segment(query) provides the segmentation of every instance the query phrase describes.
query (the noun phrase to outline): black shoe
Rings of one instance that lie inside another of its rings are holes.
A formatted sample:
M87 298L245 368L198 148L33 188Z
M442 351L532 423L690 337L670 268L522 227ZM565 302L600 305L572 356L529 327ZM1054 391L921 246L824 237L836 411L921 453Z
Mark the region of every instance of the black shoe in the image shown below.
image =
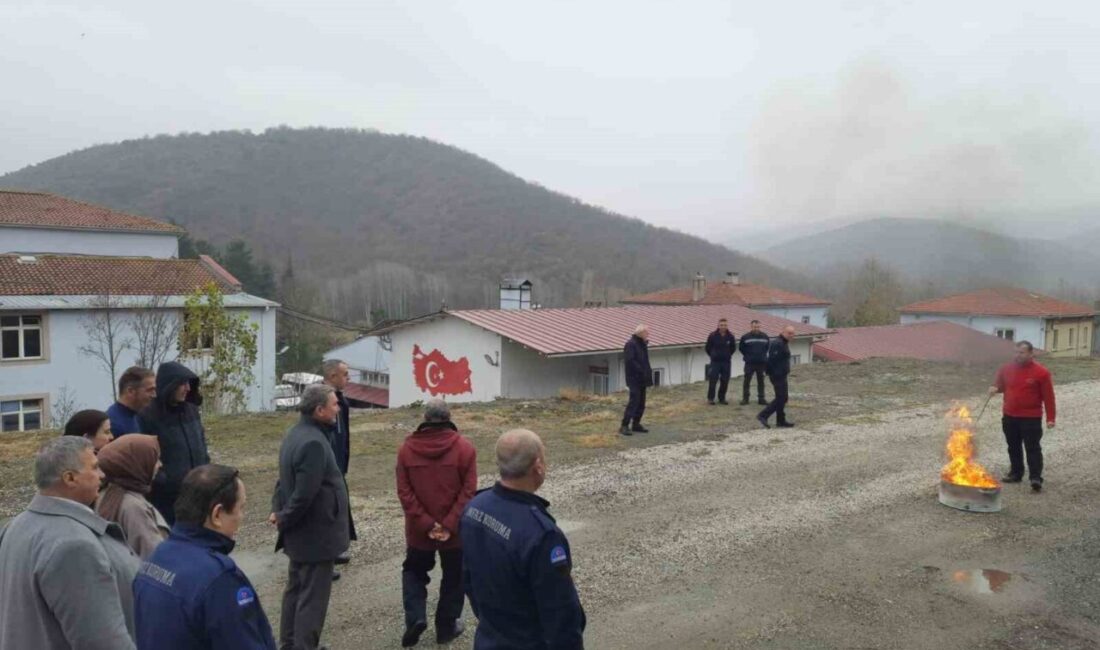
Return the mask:
M765 399L764 398L760 398L757 403L764 406L768 405L769 402Z
M337 571L333 571L332 580L332 582L335 582L341 579L341 573Z
M1022 476L1017 475L1013 474L1009 474L1002 477L1002 483L1009 484L1022 482Z
M456 619L449 629L441 630L439 625L437 623L437 636L436 638L437 644L447 644L461 636L465 629L465 623L460 619Z
M630 430L627 425L622 425L619 430L619 434L626 436L630 436L633 434Z
M717 403L713 400L708 400L708 404L712 406L716 404Z
M741 406L747 405L750 403L748 399L743 399L740 403Z
M795 424L791 422L780 422L775 425L779 428L794 428Z
M347 565L350 561L350 555L348 552L344 552L337 557L334 561L334 565Z
M719 404L723 405L727 405L729 404L728 401L724 400L719 400Z
M648 433L649 431L648 429L639 424L635 424L631 429L633 432L640 433Z
M769 421L761 415L758 415L756 419L765 429L770 429L771 425L767 422Z
M403 648L413 647L418 643L421 636L427 629L427 623L424 621L419 621L407 628L403 635L401 643Z
M1043 487L1043 479L1033 479L1030 481L1030 485L1033 492L1040 492Z

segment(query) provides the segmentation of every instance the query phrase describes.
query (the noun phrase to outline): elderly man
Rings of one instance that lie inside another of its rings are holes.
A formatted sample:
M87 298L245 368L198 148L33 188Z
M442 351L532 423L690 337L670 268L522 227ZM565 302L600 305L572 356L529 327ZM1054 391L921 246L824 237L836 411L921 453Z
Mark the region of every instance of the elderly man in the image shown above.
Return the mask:
M629 393L628 403L625 409L619 433L628 436L634 432L645 433L649 431L640 424L645 411L647 388L653 385L653 375L649 360L648 349L649 330L645 324L639 324L631 337L624 346L624 364L625 378Z
M480 492L466 507L460 526L464 553L464 584L473 609L479 620L474 643L475 650L485 650L502 648L571 650L582 649L586 618L571 576L572 557L568 541L547 510L549 503L535 494L544 482L547 470L543 443L535 433L525 430L513 430L502 435L495 446L500 479L492 489Z
M106 412L110 419L112 433L116 437L131 433L144 433L138 414L155 399L156 393L155 372L139 366L132 366L124 371L118 382L118 397L116 402L109 407Z
M1052 374L1048 369L1034 361L1033 345L1028 341L1020 341L1016 346L1014 362L1004 365L997 374L994 385L989 390L991 396L1000 393L1004 394L1002 426L1008 448L1010 471L1002 480L1006 483L1020 483L1023 477L1025 449L1030 485L1033 491L1040 492L1043 486L1043 456L1040 442L1043 434L1043 423L1044 409L1048 429L1054 429L1056 421L1056 404Z
M99 650L133 650L133 605L131 585L140 563L127 545L121 529L91 511L104 475L99 469L91 442L81 437L61 437L48 441L36 454L33 475L39 491L26 510L0 532L0 650L24 650L32 648Z
M796 426L786 418L785 407L789 400L788 378L790 371L790 364L791 354L788 345L795 335L795 329L791 326L787 326L777 338L770 344L767 360L766 370L774 389L775 397L756 418L764 428L770 428L768 421L772 414L776 415L777 422L776 426L780 428L791 428Z
M343 392L349 382L349 366L340 359L328 359L322 363L322 373L324 384L332 387L335 391L339 407L339 411L337 419L333 426L329 428L330 440L337 463L345 479L349 469L350 451L350 406ZM351 540L357 540L357 535L349 508L349 536ZM336 565L347 564L350 560L350 555L346 552L340 555L336 560ZM338 578L340 574L335 574L334 579Z
M134 584L135 611L138 650L276 650L270 625L253 586L229 556L245 512L246 492L235 468L211 464L194 469L184 478L176 507L177 520L168 539L159 545L142 569Z
M279 530L276 551L284 548L290 560L288 581L283 595L279 645L285 650L315 650L319 645L331 592L334 560L349 547L349 501L345 483L327 434L338 418L339 406L334 388L323 384L315 384L306 388L299 403L300 421L288 431L282 443L279 456L279 480L275 488L269 520Z
M461 618L464 597L462 589L462 548L458 532L459 520L466 505L473 497L477 488L476 449L470 441L460 434L452 422L449 408L442 399L434 398L427 403L423 423L406 439L398 451L396 473L397 492L404 511L407 552L402 571L402 582L406 627L402 642L403 647L415 646L426 629L427 584L438 552L442 569L440 595L435 614L436 641L440 644L448 643L465 631Z
M156 397L139 415L146 434L156 435L161 451L162 470L153 485L149 500L161 513L168 524L174 524L174 505L184 478L190 470L210 461L200 409L202 397L199 391L200 380L194 372L178 362L166 362L159 366L156 381Z

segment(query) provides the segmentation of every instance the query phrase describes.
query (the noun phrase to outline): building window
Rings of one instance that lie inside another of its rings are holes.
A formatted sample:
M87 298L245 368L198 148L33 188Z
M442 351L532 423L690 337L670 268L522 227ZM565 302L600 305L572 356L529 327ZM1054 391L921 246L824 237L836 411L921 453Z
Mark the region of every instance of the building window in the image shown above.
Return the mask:
M809 324L811 321L811 317L807 315L802 317L801 322L804 324Z
M214 349L214 335L212 329L205 329L201 335L201 341L199 335L195 333L189 333L181 331L181 348L186 351L191 352L195 352L208 351Z
M41 429L43 425L43 399L22 399L18 400L0 401L0 431L6 432L27 431Z
M1015 341L1015 330L1011 328L997 328L995 331L995 335L999 338L1010 341Z
M606 374L592 373L589 375L590 379L591 393L598 395L607 395L609 392L609 376Z
M1074 348L1075 342L1075 334L1076 328L1070 328L1068 331L1068 344L1070 349Z
M801 364L801 354L795 354L790 356L790 362L792 366L799 365Z
M658 387L662 385L664 369L653 369L653 387Z
M0 316L0 359L7 361L43 358L43 338L42 315L26 315Z
M1058 349L1059 343L1059 330L1054 328L1053 332L1052 351Z

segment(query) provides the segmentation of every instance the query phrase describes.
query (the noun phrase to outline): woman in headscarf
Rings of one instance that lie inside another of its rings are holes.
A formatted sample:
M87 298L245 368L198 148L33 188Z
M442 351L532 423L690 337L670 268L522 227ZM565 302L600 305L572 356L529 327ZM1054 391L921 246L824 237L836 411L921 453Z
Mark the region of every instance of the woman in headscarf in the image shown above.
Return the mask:
M114 439L110 426L109 416L105 412L91 409L80 411L74 414L65 425L64 436L81 436L92 442L96 455L106 445Z
M154 478L161 466L159 444L155 436L140 434L129 434L118 439L105 446L98 455L99 466L106 476L106 487L100 495L96 509L99 515L108 520L119 524L126 536L127 542L139 557L146 559L161 541L167 537L169 528L162 516L144 496L150 492Z

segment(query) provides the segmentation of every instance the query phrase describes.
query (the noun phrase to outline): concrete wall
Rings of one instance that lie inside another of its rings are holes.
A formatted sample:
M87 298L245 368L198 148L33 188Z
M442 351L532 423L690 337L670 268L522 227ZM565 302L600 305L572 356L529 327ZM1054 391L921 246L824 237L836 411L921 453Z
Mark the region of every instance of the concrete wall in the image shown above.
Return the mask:
M173 234L103 232L5 227L0 229L0 253L51 253L124 256L131 257L178 258L178 237Z
M470 391L456 394L436 394L452 402L490 401L501 395L502 342L499 336L454 317L445 317L440 319L397 330L391 334L393 353L390 369L390 407L398 407L433 397L430 391L418 386L414 361L414 346L419 345L422 354L428 355L437 350L444 358L440 365L466 358L470 372Z
M1091 357L1095 322L1093 318L1078 318L1076 319L1068 319L1048 320L1045 324L1045 339L1047 343L1046 348L1054 357ZM1055 338L1054 333L1057 332L1057 346L1054 345Z
M0 362L0 398L5 400L16 396L45 396L47 413L51 410L61 391L66 388L73 399L77 409L90 408L105 410L112 402L112 386L117 380L95 360L79 352L79 346L88 340L83 327L84 320L91 312L79 310L62 310L44 314L46 350L48 356L45 361ZM249 320L259 324L257 362L252 370L259 384L249 389L247 408L252 411L271 411L274 389L275 309L247 309ZM134 338L127 322L134 311L116 310L113 316L121 318L123 337ZM117 369L119 373L135 361L136 350L122 352ZM201 364L188 362L200 374ZM177 356L174 349L167 357L171 360Z
M996 335L997 329L1015 329L1014 341L1028 340L1037 348L1046 349L1045 328L1043 319L1035 317L945 315L922 315L902 314L900 320L901 324L935 321L946 321L956 323L987 334Z
M503 396L509 398L533 398L557 396L562 388L569 388L589 393L591 388L589 373L590 366L608 367L608 355L558 358L547 358L534 351L510 341L503 341L501 358L501 383Z
M809 318L808 324L822 328L828 328L828 307L798 306L794 306L786 307L779 306L775 307L757 308L755 310L796 322L803 322L804 316ZM741 332L734 333L739 336Z

